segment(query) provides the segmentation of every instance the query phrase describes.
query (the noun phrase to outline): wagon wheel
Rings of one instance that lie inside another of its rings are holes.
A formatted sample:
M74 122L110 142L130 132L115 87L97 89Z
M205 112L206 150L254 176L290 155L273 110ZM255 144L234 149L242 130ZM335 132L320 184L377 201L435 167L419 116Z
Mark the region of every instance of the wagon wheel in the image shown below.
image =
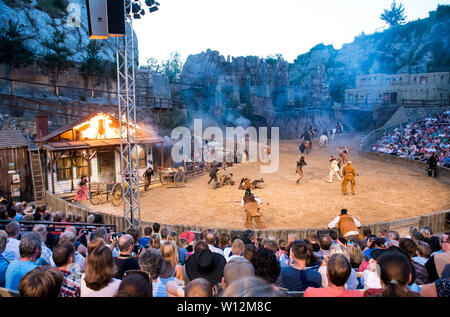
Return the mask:
M123 197L123 192L122 185L118 183L114 185L111 191L112 201L112 203L114 206L118 206L122 201Z
M96 205L100 203L101 199L101 194L100 196L98 192L91 192L90 199L90 201L92 205Z
M163 174L161 174L160 177L160 181L162 185L165 185L169 183L168 177L169 179L170 177Z
M176 187L178 187L184 185L185 181L185 173L183 172L177 172L174 177L174 182Z

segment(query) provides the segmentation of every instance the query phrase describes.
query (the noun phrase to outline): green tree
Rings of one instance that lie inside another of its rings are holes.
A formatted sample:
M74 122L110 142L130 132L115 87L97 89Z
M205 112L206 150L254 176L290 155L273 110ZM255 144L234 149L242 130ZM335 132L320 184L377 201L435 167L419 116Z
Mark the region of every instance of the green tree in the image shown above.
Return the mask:
M278 60L282 60L283 58L282 54L280 53L275 53L277 54L272 54L267 56L265 59L266 63L272 65L272 66L276 64Z
M173 52L170 54L170 58L163 63L162 66L164 74L168 77L170 83L171 83L178 79L181 73L182 69L182 64L179 52Z
M24 35L23 26L17 22L15 23L10 19L8 22L8 26L1 29L0 32L0 62L7 66L6 73L7 79L11 79L11 74L14 68L19 68L24 67L32 63L34 59L34 53L26 46L26 42L33 37ZM9 81L9 94L13 94L13 85L12 81Z
M147 58L145 66L159 74L163 72L163 70L161 64L156 58L152 57L148 58Z
M65 35L62 31L55 30L51 39L48 39L41 44L46 47L48 52L40 59L38 63L40 67L49 72L53 73L53 77L55 88L56 95L59 96L58 84L58 80L61 73L65 71L74 66L74 62L70 58L74 53L66 46L65 41Z
M406 16L404 13L405 9L401 3L397 5L395 0L392 2L390 9L384 9L383 13L380 15L380 19L386 22L390 27L394 27L405 23L406 21Z
M91 93L92 99L94 96L94 92L95 78L103 76L105 73L105 61L99 57L99 53L103 46L103 43L97 40L91 40L86 47L86 51L87 53L80 65L80 72L84 78L86 78L89 80L91 88Z

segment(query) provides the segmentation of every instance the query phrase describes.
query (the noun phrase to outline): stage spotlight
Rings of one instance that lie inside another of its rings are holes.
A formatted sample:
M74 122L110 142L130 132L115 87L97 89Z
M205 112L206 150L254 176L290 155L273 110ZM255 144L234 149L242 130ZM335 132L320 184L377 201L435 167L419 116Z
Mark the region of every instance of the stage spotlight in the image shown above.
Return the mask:
M155 4L155 0L145 0L145 4L149 7L153 6Z
M145 14L145 10L143 9L140 11L140 15L144 16Z
M133 15L134 19L141 19L141 18L140 14L135 14Z
M157 11L159 8L155 6L151 7L149 9L150 14L151 13Z

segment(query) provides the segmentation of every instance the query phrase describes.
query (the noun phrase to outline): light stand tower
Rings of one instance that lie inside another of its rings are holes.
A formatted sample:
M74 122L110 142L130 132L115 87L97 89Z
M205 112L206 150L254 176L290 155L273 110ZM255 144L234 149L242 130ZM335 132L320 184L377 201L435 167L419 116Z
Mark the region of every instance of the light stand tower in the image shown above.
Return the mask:
M106 39L110 37L116 37L117 88L120 129L120 144L121 174L124 222L126 229L133 227L139 230L141 226L140 215L138 150L138 140L136 120L135 87L135 69L133 19L139 19L145 14L141 0L88 0L87 5L90 39ZM153 0L144 0L150 13L157 11L159 3Z
M140 203L139 188L138 155L137 148L138 142L137 138L136 117L135 90L135 73L134 69L135 65L134 54L134 35L131 16L125 11L125 36L120 38L116 37L117 50L116 48L117 70L117 88L120 128L120 148L121 170L121 177L123 193L123 209L125 228L133 227L140 230ZM127 6L131 6L130 2Z
M125 30L125 36L116 38L117 49L116 50L117 72L117 88L120 128L120 143L121 177L123 193L123 212L125 229L132 227L141 230L139 179L138 150L138 140L136 120L135 85L135 69L133 19L139 19L146 12L141 8L142 4L139 0L124 0ZM146 0L145 3L149 8L150 13L154 12L158 10L159 3L152 0Z

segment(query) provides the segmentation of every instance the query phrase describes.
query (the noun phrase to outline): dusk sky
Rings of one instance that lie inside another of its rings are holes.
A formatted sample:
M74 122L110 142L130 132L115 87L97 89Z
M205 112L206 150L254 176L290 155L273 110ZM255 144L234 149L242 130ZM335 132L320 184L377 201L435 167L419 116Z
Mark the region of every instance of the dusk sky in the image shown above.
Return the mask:
M196 54L209 48L219 51L221 55L241 56L254 55L263 57L271 54L280 53L291 63L299 54L305 53L318 43L331 44L338 49L345 43L352 42L355 36L363 32L370 34L384 27L385 23L379 18L384 8L389 8L393 0L225 0L158 0L160 4L159 10L151 14L147 11L142 20L135 20L134 26L139 42L139 65L145 65L147 57L152 57L165 61L173 51L178 51L184 61L189 54ZM450 4L450 0L400 0L406 9L407 21L428 17L429 11L435 10L438 4Z

